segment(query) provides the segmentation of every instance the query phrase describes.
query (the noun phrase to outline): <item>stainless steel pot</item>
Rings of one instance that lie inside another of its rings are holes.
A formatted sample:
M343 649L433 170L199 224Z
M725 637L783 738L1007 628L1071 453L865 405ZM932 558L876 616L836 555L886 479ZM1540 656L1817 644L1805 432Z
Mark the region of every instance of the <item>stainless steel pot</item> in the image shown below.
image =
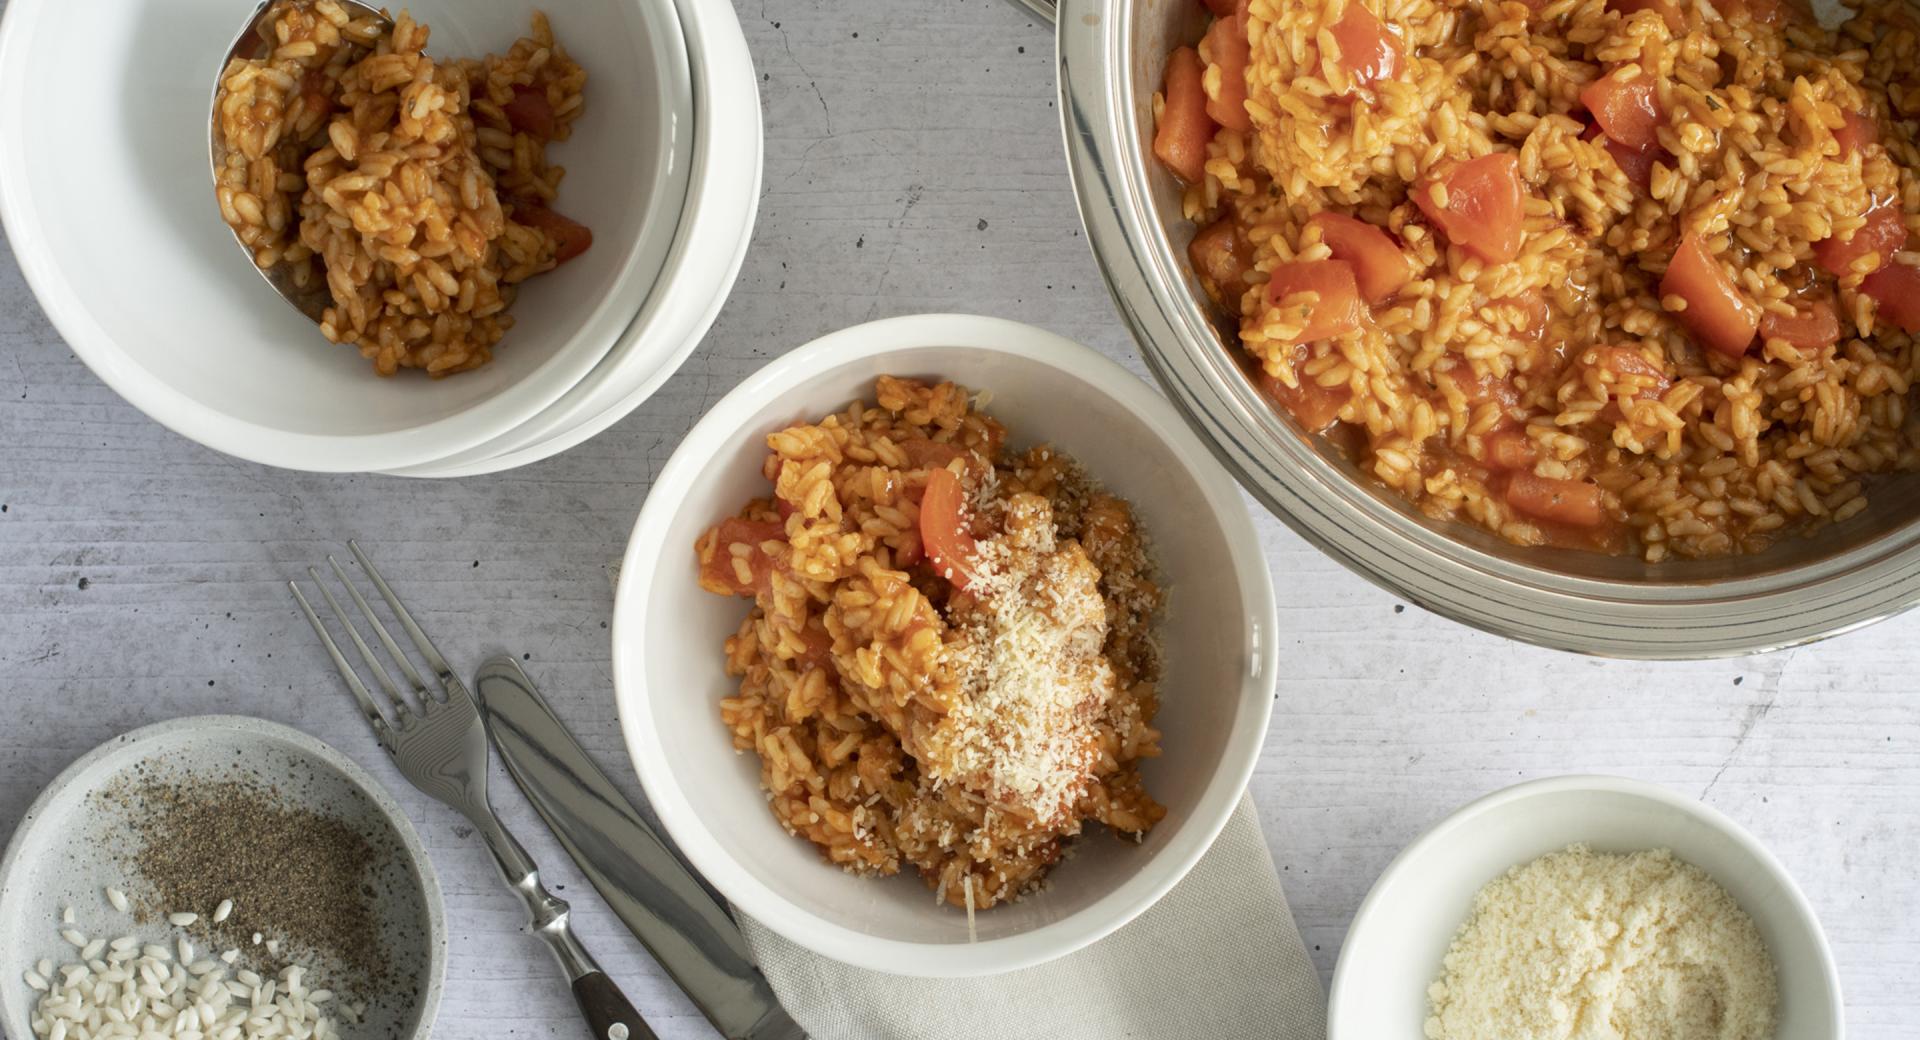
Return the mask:
M1496 634L1575 652L1638 658L1693 658L1750 653L1813 641L1882 619L1920 602L1920 482L1905 480L1876 485L1869 510L1812 538L1789 538L1762 555L1650 565L1635 559L1512 545L1475 527L1431 520L1375 484L1321 437L1308 437L1264 402L1236 364L1233 332L1216 324L1184 252L1192 229L1181 216L1179 186L1150 158L1151 102L1171 47L1198 39L1205 13L1194 0L1063 0L1058 6L1058 72L1068 157L1087 234L1112 294L1164 390L1245 486L1294 530L1355 572L1427 609ZM1044 14L1049 0L1021 0Z

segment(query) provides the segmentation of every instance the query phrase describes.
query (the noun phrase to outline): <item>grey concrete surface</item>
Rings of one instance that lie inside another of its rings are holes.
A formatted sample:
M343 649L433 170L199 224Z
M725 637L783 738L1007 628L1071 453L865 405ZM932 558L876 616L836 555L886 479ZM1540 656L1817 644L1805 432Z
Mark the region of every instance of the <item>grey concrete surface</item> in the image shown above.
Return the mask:
M449 655L472 664L494 648L518 651L589 747L637 794L617 739L608 672L611 569L654 474L705 407L759 365L815 335L870 318L933 310L975 311L1032 322L1085 341L1142 371L1083 240L1062 157L1048 29L1003 0L741 0L738 9L761 72L768 133L765 194L752 251L731 300L703 347L661 393L611 431L563 456L501 476L446 482L287 473L229 460L161 429L116 397L70 354L31 297L10 254L0 257L0 834L63 766L92 745L135 725L192 713L242 712L290 723L338 746L385 780L419 824L445 881L454 954L439 1036L449 1039L584 1036L555 970L455 815L415 794L382 758L288 598L282 582L350 537L359 538L412 598ZM1402 845L1462 801L1522 779L1583 770L1627 774L1698 796L1750 827L1790 867L1818 909L1841 965L1853 1038L1912 1037L1920 1017L1920 649L1920 615L1899 619L1811 648L1738 661L1659 665L1581 659L1502 642L1408 607L1329 562L1264 514L1260 526L1281 594L1288 642L1272 730L1253 787L1265 831L1315 961L1330 973L1347 923L1373 878ZM580 932L667 1038L709 1037L705 1024L586 889L517 795L502 786L501 808L577 904Z

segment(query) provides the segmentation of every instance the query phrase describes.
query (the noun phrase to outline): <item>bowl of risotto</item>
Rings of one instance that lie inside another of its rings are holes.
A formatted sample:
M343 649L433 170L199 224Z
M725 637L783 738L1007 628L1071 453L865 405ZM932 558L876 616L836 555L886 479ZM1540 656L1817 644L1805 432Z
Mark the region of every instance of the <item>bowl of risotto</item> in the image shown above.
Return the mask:
M1301 533L1366 577L1466 624L1562 649L1644 658L1749 653L1827 636L1890 615L1920 599L1920 539L1911 474L1920 461L1908 404L1916 357L1920 153L1913 145L1914 14L1902 4L1814 12L1795 2L1606 0L1449 5L1421 0L1136 0L1115 5L1062 4L1063 109L1082 212L1108 281L1170 396L1248 487Z
M613 627L615 679L623 731L652 806L692 865L745 914L789 940L849 964L895 973L952 978L1042 963L1093 942L1131 920L1183 877L1224 825L1252 771L1269 717L1278 640L1272 587L1250 519L1232 482L1162 398L1097 352L1029 326L988 318L932 314L877 322L826 336L775 361L727 396L695 427L650 491L623 564Z
M423 1L385 20L328 0L280 0L235 62L224 58L249 10L226 3L46 4L8 4L0 30L0 210L26 280L65 342L113 389L162 425L227 454L287 468L369 472L429 464L477 447L521 427L591 375L644 306L667 260L689 187L688 123L693 107L686 40L674 5L664 0L600 0L480 6ZM287 305L259 273L301 292L303 312Z

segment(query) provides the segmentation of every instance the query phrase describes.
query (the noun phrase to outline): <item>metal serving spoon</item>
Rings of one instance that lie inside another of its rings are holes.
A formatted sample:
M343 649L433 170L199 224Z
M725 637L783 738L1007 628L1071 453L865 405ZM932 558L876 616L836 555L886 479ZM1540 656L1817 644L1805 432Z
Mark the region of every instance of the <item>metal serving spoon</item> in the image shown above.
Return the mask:
M225 71L234 59L258 59L276 43L272 22L268 17L277 0L260 0L229 45L216 72L209 105L209 146L210 174L216 189L228 149L220 127L219 108L224 92ZM322 320L323 311L331 302L324 278L314 279L306 289L295 284L292 266L284 262L262 269L254 260L254 252L230 226L236 244L246 256L248 262L279 295L301 313L317 324ZM371 17L391 25L391 19L384 10L355 0L335 0L355 19Z

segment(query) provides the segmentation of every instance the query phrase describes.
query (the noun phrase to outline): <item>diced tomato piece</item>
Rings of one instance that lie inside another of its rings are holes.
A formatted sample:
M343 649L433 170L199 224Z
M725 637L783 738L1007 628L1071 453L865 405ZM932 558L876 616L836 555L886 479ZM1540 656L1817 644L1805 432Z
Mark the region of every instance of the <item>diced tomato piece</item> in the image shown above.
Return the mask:
M973 576L972 569L978 550L967 521L965 493L958 476L950 469L938 468L929 471L920 508L919 527L924 550L933 567L957 589L966 590Z
M1339 64L1359 85L1368 86L1378 81L1396 78L1403 62L1403 49L1400 42L1377 17L1358 0L1347 0L1344 13L1329 29L1340 50Z
M1702 346L1732 357L1743 356L1752 344L1759 322L1758 315L1717 262L1700 237L1691 234L1684 237L1660 283L1662 296L1677 295L1687 303L1677 316Z
M1208 100L1207 113L1220 126L1240 131L1252 130L1252 122L1245 106L1247 95L1246 73L1252 57L1244 12L1237 12L1217 19L1210 28L1206 38L1212 62L1219 70L1218 96Z
M1198 183L1203 179L1207 145L1215 133L1215 124L1207 111L1208 101L1202 83L1203 67L1193 47L1180 47L1169 56L1164 91L1164 101L1154 141L1154 153L1169 170L1188 183Z
M1679 4L1671 0L1609 0L1608 6L1626 18L1640 11L1649 10L1657 12L1665 22L1671 32L1676 36L1685 32L1685 16Z
M1524 188L1515 154L1503 152L1486 155L1455 165L1445 173L1421 182L1412 193L1419 208L1443 231L1451 242L1470 250L1488 262L1503 263L1517 257L1521 244ZM1436 184L1445 188L1446 200L1444 206L1434 197Z
M1643 150L1659 146L1657 131L1667 120L1659 101L1652 77L1640 75L1624 80L1616 71L1596 80L1581 91L1581 100L1608 138L1632 149Z
M776 561L762 549L762 542L785 539L785 527L777 521L751 521L729 517L717 526L716 546L712 558L702 563L699 579L702 588L720 594L749 596L769 590ZM735 558L732 547L736 542L749 547L745 558L749 573L749 580L743 581L733 562Z
M555 126L555 113L544 89L526 85L516 84L511 87L514 97L502 107L513 129L543 140L551 139Z
M1267 299L1270 306L1280 306L1287 300L1306 293L1316 294L1317 298L1309 305L1304 326L1295 341L1299 343L1325 339L1358 329L1361 318L1361 304L1353 266L1342 260L1292 261L1273 270L1267 289Z
M1908 237L1903 211L1897 200L1881 199L1872 204L1865 216L1865 223L1846 240L1837 235L1815 244L1813 250L1815 258L1821 267L1838 277L1843 277L1852 272L1853 263L1869 253L1877 254L1879 261L1874 270L1887 263L1894 252L1903 249Z
M1832 132L1843 156L1863 151L1866 146L1879 141L1879 125L1869 114L1849 111L1843 114L1843 125Z
M1630 182L1643 190L1650 189L1654 165L1669 155L1663 148L1657 146L1645 149L1634 149L1610 139L1606 143L1607 149Z
M1920 269L1902 264L1887 264L1862 282L1861 291L1877 301L1879 317L1909 333L1920 332Z
M1361 296L1370 304L1376 304L1391 297L1412 278L1412 270L1409 261L1397 242L1384 230L1353 217L1328 211L1315 215L1308 223L1321 229L1323 239L1335 259L1351 263Z
M1658 145L1643 149L1636 149L1609 138L1596 121L1583 135L1584 139L1601 141L1629 181L1643 190L1650 189L1653 165L1670 154Z
M1248 284L1244 275L1253 268L1252 246L1241 227L1231 216L1226 216L1198 232L1189 244L1188 257L1204 289L1217 304L1237 312Z
M1491 468L1503 471L1530 470L1537 458L1537 451L1531 440L1521 429L1499 429L1485 436L1484 443L1485 463Z
M784 498L776 497L774 500L775 507L782 521L798 512L798 507Z
M1351 389L1345 385L1324 387L1299 371L1299 359L1294 362L1297 386L1289 386L1262 371L1256 381L1261 392L1284 409L1309 433L1322 433L1337 420L1338 414L1351 397Z
M1804 349L1819 349L1837 343L1840 333L1839 321L1831 305L1824 300L1813 300L1808 307L1791 316L1784 316L1771 311L1765 312L1761 320L1760 335L1763 340L1781 339L1796 347Z
M1537 519L1584 528L1600 527L1607 519L1603 490L1590 482L1540 477L1530 472L1515 473L1506 489L1505 499L1515 510Z
M1216 16L1224 17L1233 15L1244 8L1244 0L1202 0L1203 5Z
M584 225L536 203L515 202L512 219L520 224L542 232L555 242L555 263L564 263L588 250L593 243L592 231Z

